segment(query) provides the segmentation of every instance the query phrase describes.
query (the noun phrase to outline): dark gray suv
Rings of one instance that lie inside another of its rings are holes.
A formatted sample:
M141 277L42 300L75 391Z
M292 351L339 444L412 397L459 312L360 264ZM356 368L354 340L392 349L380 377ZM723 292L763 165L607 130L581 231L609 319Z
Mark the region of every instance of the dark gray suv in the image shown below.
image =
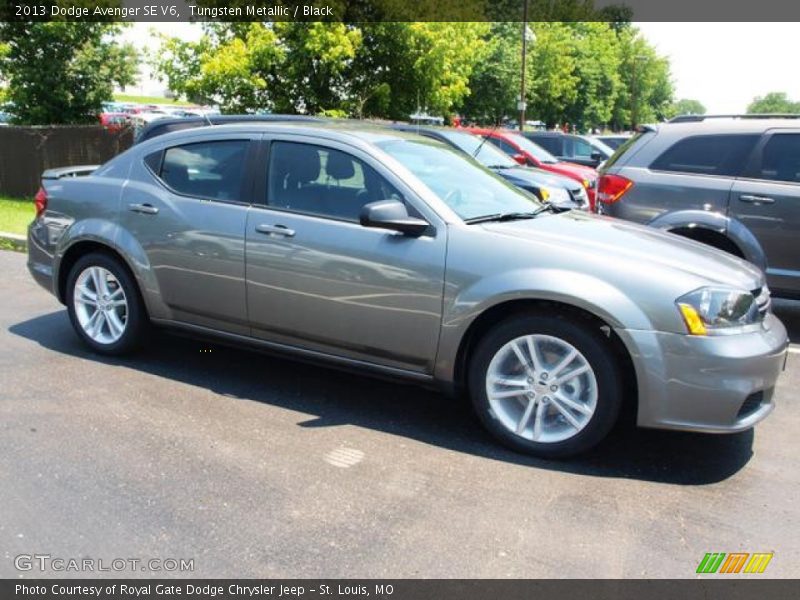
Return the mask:
M800 119L744 116L719 118L702 117L680 118L669 123L646 128L619 149L603 167L598 185L599 211L605 214L646 224L700 241L748 260L766 271L769 285L774 294L800 297L800 254L797 249L800 229Z

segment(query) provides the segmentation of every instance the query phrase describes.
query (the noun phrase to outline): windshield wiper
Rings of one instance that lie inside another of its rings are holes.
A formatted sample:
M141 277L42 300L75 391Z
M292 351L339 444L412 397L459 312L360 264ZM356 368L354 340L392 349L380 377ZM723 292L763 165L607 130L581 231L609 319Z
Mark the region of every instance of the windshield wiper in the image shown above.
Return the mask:
M549 203L543 203L540 207L533 211L529 212L515 212L499 213L474 217L463 221L468 224L472 224L488 222L503 222L508 221L530 219L548 211L557 212L556 207Z

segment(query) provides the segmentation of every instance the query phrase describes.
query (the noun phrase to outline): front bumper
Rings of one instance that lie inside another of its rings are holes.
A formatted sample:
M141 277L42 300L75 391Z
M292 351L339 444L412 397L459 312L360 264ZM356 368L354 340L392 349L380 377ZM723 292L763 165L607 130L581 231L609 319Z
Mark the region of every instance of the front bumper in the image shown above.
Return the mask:
M784 325L773 315L768 313L760 331L743 334L704 337L649 331L618 329L617 333L631 350L637 377L639 396L637 423L643 427L675 429L717 433L730 433L748 429L766 417L774 408L773 396L778 377L785 365L788 345L788 338Z

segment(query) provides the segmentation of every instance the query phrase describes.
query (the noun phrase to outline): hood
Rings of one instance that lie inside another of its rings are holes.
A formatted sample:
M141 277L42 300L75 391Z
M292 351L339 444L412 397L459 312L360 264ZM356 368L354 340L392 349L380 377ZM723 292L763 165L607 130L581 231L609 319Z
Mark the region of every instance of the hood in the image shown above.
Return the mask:
M515 166L501 169L497 169L497 173L507 180L517 185L532 185L537 186L544 185L556 188L562 188L572 190L581 185L573 179L550 172L530 167Z
M498 235L525 239L537 244L547 245L547 252L558 253L560 245L565 251L585 255L586 269L591 268L590 263L598 261L600 269L616 266L618 271L633 278L641 275L661 277L654 269L659 267L664 270L663 277L675 278L682 274L689 278L687 292L705 285L723 285L751 291L763 286L765 282L763 274L757 267L734 256L701 243L648 227L616 219L573 211L573 212L544 216L533 219L500 223L488 223L480 225L486 230Z

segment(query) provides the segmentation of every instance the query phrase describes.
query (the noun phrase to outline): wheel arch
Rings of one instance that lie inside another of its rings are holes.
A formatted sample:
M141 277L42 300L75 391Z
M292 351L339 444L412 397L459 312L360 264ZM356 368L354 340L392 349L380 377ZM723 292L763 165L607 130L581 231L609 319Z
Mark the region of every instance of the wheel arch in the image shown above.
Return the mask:
M95 239L82 239L74 242L65 250L59 262L56 291L60 302L66 303L66 290L68 277L73 267L81 257L93 252L98 252L108 255L117 260L137 284L137 290L141 297L142 293L139 287L139 281L133 269L123 255L111 245Z
M701 242L733 254L748 261L765 271L767 264L766 257L763 249L753 233L739 220L717 212L698 210L688 210L665 213L648 222L650 226Z
M638 381L636 368L632 358L631 352L615 331L613 326L605 320L587 309L561 300L529 299L510 299L491 306L478 315L470 324L461 339L454 363L454 389L460 393L466 390L469 364L478 342L495 326L501 322L522 314L536 313L554 315L564 315L589 327L599 331L606 340L610 349L618 359L623 383L624 395L621 417L624 413L626 421L635 422L638 403Z

